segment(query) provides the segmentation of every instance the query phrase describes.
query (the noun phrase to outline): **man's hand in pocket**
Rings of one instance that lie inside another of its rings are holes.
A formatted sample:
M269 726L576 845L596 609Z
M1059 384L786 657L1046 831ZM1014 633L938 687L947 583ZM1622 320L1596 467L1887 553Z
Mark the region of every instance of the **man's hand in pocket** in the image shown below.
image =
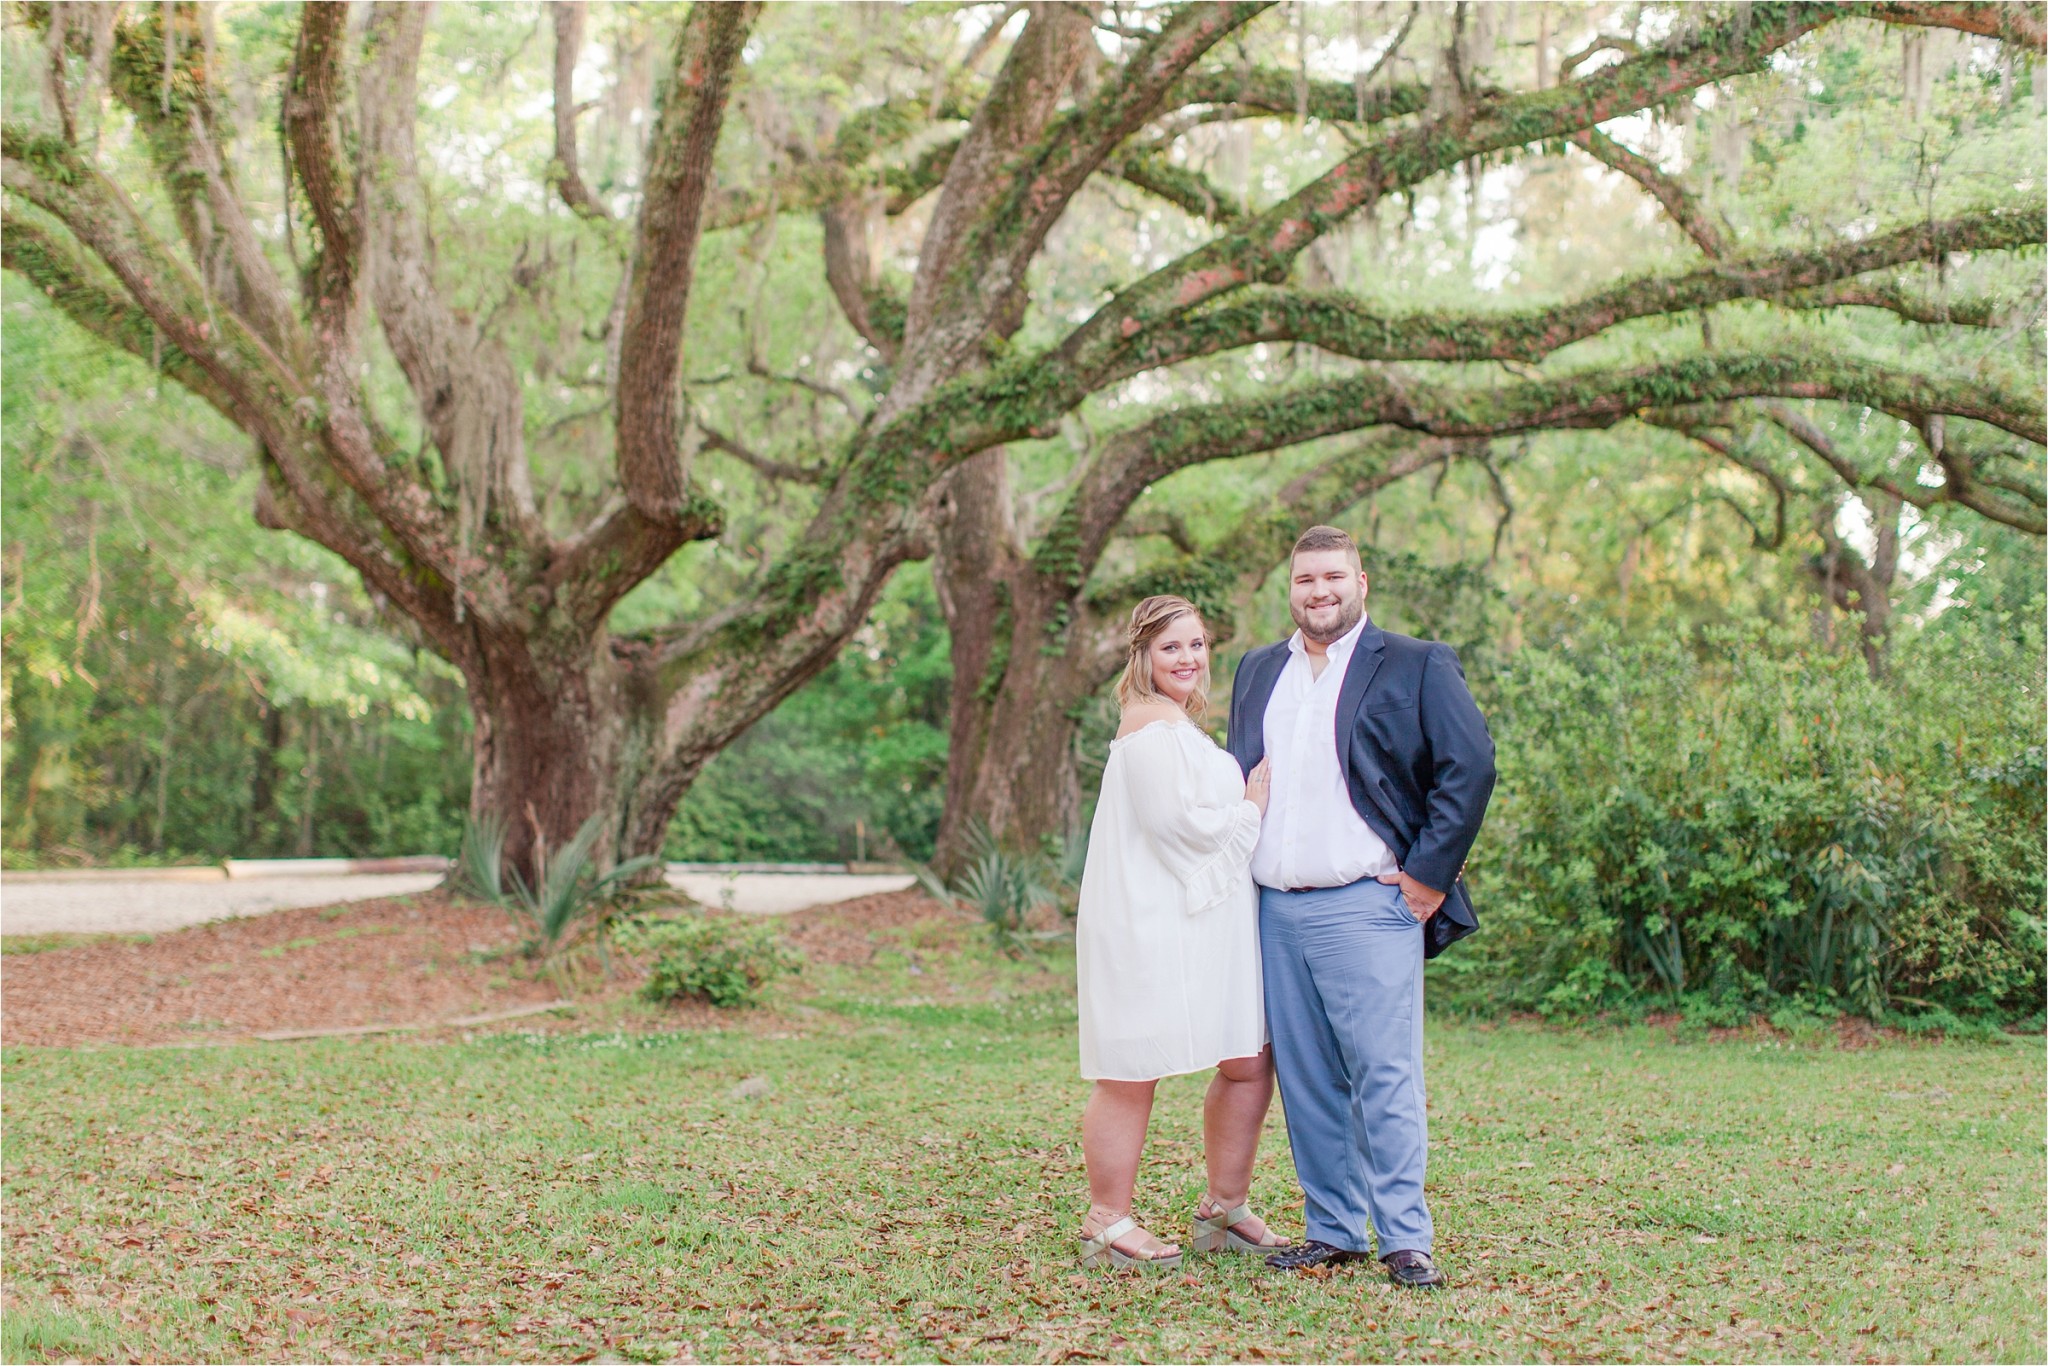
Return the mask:
M1381 875L1377 880L1388 885L1399 885L1403 896L1410 909L1419 921L1424 923L1436 913L1445 899L1446 893L1430 888L1403 872L1390 875Z

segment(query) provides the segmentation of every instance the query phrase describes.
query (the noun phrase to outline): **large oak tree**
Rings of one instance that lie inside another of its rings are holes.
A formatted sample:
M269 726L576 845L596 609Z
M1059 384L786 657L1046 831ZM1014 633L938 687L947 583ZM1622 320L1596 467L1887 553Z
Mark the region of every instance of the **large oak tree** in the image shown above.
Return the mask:
M615 853L651 852L703 763L832 659L903 561L934 555L955 644L949 841L969 816L1027 838L1070 818L1073 712L1115 660L1115 608L1141 587L1251 572L1285 525L1481 438L1658 415L1710 440L1732 403L1824 400L1890 413L1926 432L1949 498L2023 525L2041 509L2004 447L1944 440L1945 423L2043 442L2038 395L1844 354L1724 345L1610 368L1544 368L1551 353L1637 319L1761 297L1793 306L1915 306L1859 279L1901 264L2043 242L2039 202L1899 222L1827 248L1740 251L1688 210L1684 194L1598 128L1758 71L1813 31L1843 21L1945 27L2040 51L2044 26L2034 5L1796 3L1689 9L1665 39L1518 89L1489 84L1468 9L1443 6L1444 56L1426 80L1330 84L1244 60L1242 38L1268 5L1195 3L1126 13L1052 2L1003 11L929 88L845 110L829 137L791 138L773 163L718 171L718 150L757 53L797 17L749 3L695 5L678 17L633 192L600 194L580 169L573 84L586 14L553 6L552 159L542 172L587 240L618 252L616 306L600 332L608 355L606 488L584 515L565 523L534 490L527 378L485 316L459 305L467 262L440 251L419 150L420 68L432 15L423 5L311 3L300 9L278 134L307 251L293 272L240 193L218 57L198 5L23 7L48 40L50 115L4 127L5 260L96 336L157 365L252 436L266 472L256 517L329 546L464 675L476 720L474 806L514 815L514 858L600 814ZM1463 163L1569 141L1643 181L1713 258L1699 271L1624 279L1560 307L1463 317L1393 315L1298 278L1304 252L1376 204ZM686 336L705 233L797 213L818 216L825 282L875 359L872 397L847 435L808 451L697 426L688 407ZM1416 438L1367 442L1292 485L1271 518L1141 584L1090 583L1143 490L1188 466L1379 427ZM1316 379L1233 396L1172 395L1091 446L1040 534L1019 534L1002 449L1051 434L1085 402L1131 382L1275 342L1314 348L1344 364ZM1036 269L1083 188L1110 180L1174 202L1214 227L1200 244L1028 342ZM612 629L619 602L689 546L719 536L728 512L691 457L710 448L812 492L803 529L738 588L648 634ZM1351 150L1276 202L1254 212L1176 159L1175 140L1200 124L1280 113L1344 124ZM87 133L102 86L140 135L150 183L130 183ZM894 208L925 223L901 290L870 259L868 225ZM366 379L387 362L404 377L402 411ZM1506 382L1473 374L1477 360L1516 366Z

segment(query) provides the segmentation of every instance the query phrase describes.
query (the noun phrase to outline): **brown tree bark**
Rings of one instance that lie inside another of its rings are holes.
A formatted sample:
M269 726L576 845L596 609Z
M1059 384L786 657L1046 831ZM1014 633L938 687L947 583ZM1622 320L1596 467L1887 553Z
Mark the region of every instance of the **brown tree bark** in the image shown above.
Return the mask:
M950 715L946 802L934 865L948 873L962 862L975 826L984 827L1004 845L1035 846L1045 835L1074 836L1081 800L1074 751L1080 708L1104 685L1113 642L1082 601L1078 585L1047 573L1027 555L1018 532L1002 449L968 460L948 478L937 520L933 570L939 601L948 623L954 684Z

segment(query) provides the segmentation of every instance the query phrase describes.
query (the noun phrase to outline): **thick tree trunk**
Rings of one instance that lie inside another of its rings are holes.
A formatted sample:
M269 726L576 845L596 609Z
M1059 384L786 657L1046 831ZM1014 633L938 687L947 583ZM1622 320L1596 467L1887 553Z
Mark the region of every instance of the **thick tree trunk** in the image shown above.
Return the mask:
M1033 590L1028 572L992 585L1008 588L1007 601L993 619L979 611L948 616L956 623L953 650L956 672L951 709L946 801L934 864L947 874L961 866L971 830L982 824L1006 847L1036 848L1046 836L1077 836L1083 799L1078 778L1076 745L1083 707L1102 685L1102 675L1060 650L1045 648L1058 640L1057 614L1062 598ZM961 672L959 667L979 659L981 672Z
M1048 835L1076 836L1082 803L1075 746L1083 707L1106 680L1104 644L1083 618L1076 590L1038 570L1019 548L1002 450L971 459L948 478L933 563L935 582L950 633L954 683L950 711L947 795L934 864L948 874L962 864L971 830L983 824L1004 846L1034 848Z
M478 631L477 663L467 672L475 724L471 814L497 813L506 821L505 856L508 864L530 879L539 841L557 850L598 810L610 812L596 848L601 864L655 849L626 849L619 807L631 789L625 778L636 736L644 732L644 711L637 717L630 677L595 641L559 641Z
M936 595L948 627L953 684L949 707L947 798L942 813L934 864L947 874L959 866L967 832L980 812L969 797L978 787L995 700L1001 695L1013 645L1017 583L1028 571L1019 554L1009 509L1005 451L997 449L969 460L946 479L939 506L939 529L932 563Z

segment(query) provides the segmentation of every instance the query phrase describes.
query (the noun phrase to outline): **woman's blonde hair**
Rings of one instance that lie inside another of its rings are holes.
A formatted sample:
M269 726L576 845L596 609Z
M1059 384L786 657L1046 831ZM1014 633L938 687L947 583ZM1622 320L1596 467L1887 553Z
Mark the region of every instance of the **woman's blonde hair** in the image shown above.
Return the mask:
M1149 651L1154 640L1172 624L1184 616L1193 615L1200 622L1200 612L1191 602L1177 595L1156 595L1143 600L1133 610L1127 630L1127 658L1125 667L1115 686L1115 698L1121 708L1138 701L1171 701L1153 686ZM1199 720L1207 713L1210 666L1205 652L1196 688L1184 706L1191 719ZM1204 639L1208 635L1204 621Z

